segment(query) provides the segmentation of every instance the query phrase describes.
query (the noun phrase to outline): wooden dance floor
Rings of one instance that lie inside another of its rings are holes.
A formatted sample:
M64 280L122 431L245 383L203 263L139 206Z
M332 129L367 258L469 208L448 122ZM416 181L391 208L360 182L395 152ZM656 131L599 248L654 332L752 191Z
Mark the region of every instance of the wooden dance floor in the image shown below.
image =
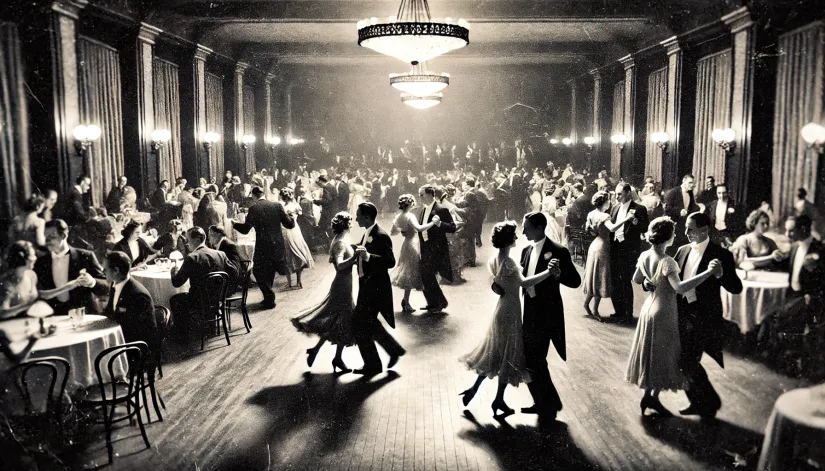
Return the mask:
M157 470L294 469L369 470L623 469L730 469L737 453L753 468L774 400L783 392L800 384L757 363L728 353L724 371L706 358L705 365L724 402L716 421L701 421L697 418L641 418L638 406L642 391L622 381L634 327L599 323L583 317L581 290L564 289L569 359L565 364L553 350L549 358L552 374L565 407L555 424L538 428L535 416L517 413L500 422L493 419L490 406L495 393L495 381L486 381L466 412L457 393L471 386L475 376L458 362L459 356L471 350L486 331L496 299L484 263L464 272L467 284L443 287L450 304L445 315L398 314L395 335L408 352L392 370L365 382L354 374L333 375L331 364L334 348L325 345L312 368L307 368L305 351L318 340L295 332L288 317L323 298L334 275L325 256L317 255L315 268L304 273L302 290L279 291L274 311L251 311L252 333L246 334L239 316L235 317L230 347L219 336L207 343L207 350L172 360L164 366L165 377L157 383L168 408L164 422L154 422L146 428L153 448L145 451L137 427L122 426L116 432L114 468ZM105 441L101 431L99 438L70 466L90 468L106 463ZM533 404L526 385L507 389L506 402L515 409ZM673 413L686 404L684 394L662 393L662 401ZM490 224L485 224L484 247L479 250L478 262L485 262L493 253L489 240ZM362 366L356 347L346 349L344 358L349 368ZM426 304L420 292L414 292L411 302L415 308ZM603 316L613 312L608 300L600 307ZM260 302L260 293L254 289L249 302ZM396 290L394 303L399 310L401 292ZM398 236L394 240L396 255L402 242ZM643 294L636 292L637 313ZM360 238L360 230L353 229L353 240Z

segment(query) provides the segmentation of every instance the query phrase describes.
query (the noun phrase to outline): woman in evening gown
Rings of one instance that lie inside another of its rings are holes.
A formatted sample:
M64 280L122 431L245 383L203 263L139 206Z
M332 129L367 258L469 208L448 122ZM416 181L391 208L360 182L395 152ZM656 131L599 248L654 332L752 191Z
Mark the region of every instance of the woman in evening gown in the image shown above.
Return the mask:
M37 286L38 280L34 267L37 257L33 244L27 241L16 241L9 246L3 265L5 270L0 276L0 319L7 319L24 313L39 299L48 300L73 289L78 285L77 280L73 280L58 288L50 290L38 290Z
M582 286L585 297L584 302L584 308L588 316L601 321L601 317L598 310L601 299L611 297L611 281L610 234L634 217L633 211L629 211L624 220L613 223L609 212L610 199L608 194L601 190L593 196L591 201L595 209L589 213L586 220L585 229L591 234L596 236L588 250ZM589 308L590 301L595 298L593 312Z
M520 289L532 286L546 279L550 273L548 269L527 278L522 277L522 267L508 255L517 240L516 223L511 221L496 223L493 230L492 245L498 249L498 254L489 260L488 267L493 276L499 298L494 310L491 324L484 338L472 352L461 357L460 361L478 374L474 385L460 394L463 398L463 403L466 407L477 392L485 378L498 378L498 390L492 405L493 412L501 411L503 416L512 414L513 410L507 406L504 400L504 393L508 384L515 386L531 380L526 369L522 328L522 311L519 293Z
M420 277L420 248L417 233L433 227L434 221L424 225L419 224L416 217L410 210L415 205L415 198L410 193L399 196L398 206L401 211L394 220L391 231L392 236L401 233L404 237L399 256L395 266L390 273L392 284L404 290L404 294L401 304L403 312L413 312L416 310L409 304L409 298L412 290L422 290L423 286Z
M678 317L677 294L683 294L695 288L720 269L718 262L712 262L705 271L685 281L680 280L680 269L678 263L666 254L666 250L673 242L675 234L675 225L669 217L660 217L650 223L647 238L652 247L641 254L632 280L639 285L646 281L652 288L641 309L632 344L625 377L627 382L637 385L645 390L640 406L642 415L648 407L661 415L671 415L658 399L659 391L684 389L687 380L679 366L681 351Z
M282 227L282 231L285 243L287 249L286 254L287 265L291 274L293 271L296 275L296 288L302 288L301 277L303 269L314 267L314 261L310 249L303 236L300 225L296 224L293 228L289 229ZM296 220L302 214L302 209L298 203L294 201L294 191L289 187L285 187L280 190L280 197L283 202L286 213ZM292 288L292 284L291 275L287 275L288 288Z
M330 261L337 271L328 294L319 304L308 309L291 319L294 326L301 332L321 336L316 346L307 350L307 365L311 367L321 347L328 341L336 345L336 352L332 364L334 372L338 369L345 373L351 371L346 366L341 357L344 347L355 343L352 321L355 304L352 293L352 267L357 259L351 246L347 241L352 217L346 212L339 212L332 218L331 227L334 237L330 245Z

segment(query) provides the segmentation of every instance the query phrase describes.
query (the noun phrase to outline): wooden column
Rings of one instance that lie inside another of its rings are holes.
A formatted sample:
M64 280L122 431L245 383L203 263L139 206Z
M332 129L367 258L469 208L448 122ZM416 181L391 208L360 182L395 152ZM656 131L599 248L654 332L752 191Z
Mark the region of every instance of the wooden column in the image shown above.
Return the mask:
M275 152L277 149L271 149L269 145L269 139L276 135L272 109L273 95L273 83L277 77L273 74L267 73L264 78L264 83L261 94L261 98L257 107L258 112L262 119L263 127L263 132L259 134L263 135L263 141L257 154L258 158L258 167L262 169L265 168L271 168L275 157Z
M623 133L627 136L628 141L622 153L621 170L621 175L627 182L634 178L634 158L635 154L634 150L636 146L635 137L635 116L636 68L633 56L629 55L619 59L625 71L624 102Z
M588 164L589 169L591 173L599 171L603 160L601 157L604 138L600 124L601 103L602 97L601 75L599 69L592 69L589 74L593 77L593 102L592 135L596 140L593 150L590 154L591 158Z
M232 87L232 98L233 134L231 142L228 136L226 142L226 156L232 158L232 165L228 167L237 175L244 175L247 171L246 167L245 152L241 145L244 132L244 117L243 98L244 78L246 71L249 67L248 63L238 62L235 67L234 71Z
M193 67L194 103L194 130L193 135L196 152L199 157L197 168L197 177L204 177L208 179L211 177L220 178L220 175L212 175L213 170L210 166L209 152L205 149L203 137L206 132L208 132L207 126L206 107L206 61L208 56L212 54L212 50L201 45L197 45L194 55ZM196 178L192 181L197 182ZM221 139L225 138L221 135Z
M667 152L663 154L662 171L662 187L666 189L674 187L679 184L678 166L680 134L681 81L682 77L682 50L675 36L661 42L662 46L666 48L668 59L667 104L666 119L666 131L669 137L669 144Z

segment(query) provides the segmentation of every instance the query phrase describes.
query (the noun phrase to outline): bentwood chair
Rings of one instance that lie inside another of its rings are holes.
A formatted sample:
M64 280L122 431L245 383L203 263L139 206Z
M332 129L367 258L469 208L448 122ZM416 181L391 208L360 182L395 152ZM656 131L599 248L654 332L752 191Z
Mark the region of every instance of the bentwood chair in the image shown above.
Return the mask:
M586 235L583 228L575 228L571 226L565 226L564 230L568 237L568 243L571 253L571 257L574 261L578 260L582 265L586 260L586 252L585 243Z
M231 312L233 305L237 304L240 310L247 333L251 331L251 322L249 318L247 307L247 299L250 282L250 273L251 261L247 260L241 260L239 270L240 271L238 282L241 292L232 296L226 298L227 316L231 330Z
M169 309L162 306L155 306L155 316L158 329L157 351L150 351L145 364L146 382L142 388L143 398L146 411L147 421L151 424L151 419L149 407L145 391L146 387L149 388L154 408L159 421L163 421L163 417L161 413L160 408L166 409L165 404L160 394L156 389L155 384L156 377L155 372L161 378L163 377L162 364L162 357L163 343L165 339L171 314Z
M51 430L50 425L56 422L60 431L60 436L64 437L63 410L63 400L71 370L69 362L64 358L56 356L47 356L28 360L11 367L6 374L18 389L20 397L23 403L27 424L31 424L34 417L43 417L46 422L47 427L37 427L41 430ZM44 391L45 395L42 401L44 405L42 416L35 406L34 396L41 396ZM41 388L37 385L48 385L48 388ZM33 378L29 376L32 372L36 373Z
M206 281L207 289L206 294L206 298L202 307L201 328L201 351L205 346L205 340L209 331L207 327L215 324L218 329L223 328L224 334L228 345L231 345L228 330L226 310L226 297L228 282L228 273L221 271L209 273Z

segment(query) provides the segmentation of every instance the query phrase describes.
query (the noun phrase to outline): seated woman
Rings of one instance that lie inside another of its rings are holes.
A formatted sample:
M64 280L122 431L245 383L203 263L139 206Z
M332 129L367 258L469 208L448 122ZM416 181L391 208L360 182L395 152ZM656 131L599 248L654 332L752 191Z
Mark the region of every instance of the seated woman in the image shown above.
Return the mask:
M14 218L8 229L9 233L9 240L24 240L30 242L40 249L41 247L45 252L45 220L39 217L39 213L45 208L46 200L42 195L36 194L26 200L22 206L22 213Z
M144 266L153 259L157 257L157 253L140 237L142 233L142 225L134 221L130 221L121 231L123 238L113 246L113 251L119 251L123 252L129 256L133 267Z
M178 250L185 258L188 253L184 232L183 222L179 219L174 219L169 222L168 231L161 235L152 247L153 250L157 252L159 257L168 258L171 253Z
M0 319L10 318L25 312L39 299L50 299L71 290L77 286L77 280L69 281L65 286L51 290L42 290L38 291L37 286L38 279L36 274L33 270L37 257L32 244L27 241L18 241L9 246L4 263L5 270L0 277Z
M751 212L745 222L748 233L739 237L730 248L736 260L737 267L745 269L760 269L771 270L779 268L778 263L784 259L785 255L779 251L776 242L764 235L770 225L770 215L761 208Z

